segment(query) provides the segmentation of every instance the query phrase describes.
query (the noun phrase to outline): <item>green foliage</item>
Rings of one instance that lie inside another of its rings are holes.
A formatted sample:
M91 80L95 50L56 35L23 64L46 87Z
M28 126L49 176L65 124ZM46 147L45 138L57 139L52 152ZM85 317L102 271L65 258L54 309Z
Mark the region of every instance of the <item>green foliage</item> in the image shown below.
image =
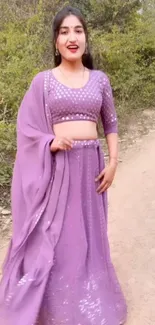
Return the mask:
M34 16L33 19L28 21L27 25L23 24L18 25L13 23L7 24L6 28L0 34L1 51L0 58L1 63L0 72L1 77L0 84L0 99L1 103L0 108L0 116L2 116L4 111L6 111L6 116L7 120L13 118L16 114L19 103L22 97L24 92L28 86L32 78L38 71L44 67L44 63L42 59L44 44L44 42L40 43L39 36L33 32L34 28L38 23Z
M155 30L150 21L144 20L144 17L139 17L134 23L134 29L129 26L121 34L118 26L113 26L111 33L105 32L107 33L102 34L98 31L93 31L93 49L95 60L97 67L102 69L110 75L116 99L119 105L128 101L133 108L154 106L155 95L154 90L155 92Z
M142 3L138 0L131 0L127 1L121 0L86 0L84 1L70 0L71 5L79 7L86 16L87 20L91 27L102 30L110 32L111 31L113 26L116 25L118 26L120 30L123 30L128 23L132 21L136 11L140 8L141 4Z
M14 21L7 21L7 14L11 14L9 9L6 13L5 20L6 22L0 32L0 42L1 46L0 57L1 64L0 69L0 73L1 77L0 82L0 140L0 186L2 186L9 183L12 167L13 158L15 154L16 147L15 134L15 122L17 113L21 100L33 77L36 73L45 68L44 53L46 46L46 40L42 37L43 31L43 17L42 12L38 9L37 14L34 14L27 18L14 19ZM12 16L13 18L13 11Z
M12 172L13 162L15 155L16 148L15 141L15 124L7 123L6 123L2 121L0 123L0 139L1 137L0 146L0 186L5 186L10 184L10 179Z
M121 0L65 0L20 0L16 1L12 0L1 0L0 5L0 45L1 49L0 54L0 122L0 186L9 184L10 180L11 172L16 149L15 132L15 124L17 112L22 98L34 75L41 70L46 69L52 66L52 50L51 41L52 35L51 31L52 21L55 13L65 5L68 4L81 8L87 19L90 35L90 41L96 67L104 70L110 77L114 92L118 110L118 114L123 116L132 108L136 109L154 106L155 96L155 0L131 0L127 1Z

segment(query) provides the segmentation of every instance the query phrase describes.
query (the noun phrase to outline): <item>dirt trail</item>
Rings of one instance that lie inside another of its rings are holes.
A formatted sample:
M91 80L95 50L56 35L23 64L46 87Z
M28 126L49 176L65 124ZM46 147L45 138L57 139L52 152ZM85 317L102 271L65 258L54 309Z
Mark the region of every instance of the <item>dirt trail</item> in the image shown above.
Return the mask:
M124 292L127 300L128 308L128 320L126 325L155 325L155 310L154 306L155 300L155 130L143 136L138 136L135 143L135 133L136 127L126 139L125 144L125 151L124 146L121 155L122 163L119 164L115 180L109 192L109 235L112 258ZM6 249L6 240L0 239L0 265L3 259ZM153 112L152 126L155 125L155 111ZM139 126L144 129L144 123ZM134 144L132 143L131 138L133 139Z
M123 157L123 161L119 166L115 180L109 192L109 200L110 204L109 211L109 237L111 245L111 254L114 263L128 303L128 320L127 325L155 325L155 310L154 306L155 302L155 131L152 132L138 140L134 146L126 151Z

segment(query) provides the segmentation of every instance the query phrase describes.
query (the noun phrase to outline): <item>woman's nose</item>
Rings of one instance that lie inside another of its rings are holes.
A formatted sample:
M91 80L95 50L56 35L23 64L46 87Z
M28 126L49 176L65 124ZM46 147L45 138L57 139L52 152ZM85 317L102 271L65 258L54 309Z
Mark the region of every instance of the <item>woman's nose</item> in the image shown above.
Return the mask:
M77 38L75 34L75 32L74 34L73 32L69 34L69 41L74 42L78 39Z

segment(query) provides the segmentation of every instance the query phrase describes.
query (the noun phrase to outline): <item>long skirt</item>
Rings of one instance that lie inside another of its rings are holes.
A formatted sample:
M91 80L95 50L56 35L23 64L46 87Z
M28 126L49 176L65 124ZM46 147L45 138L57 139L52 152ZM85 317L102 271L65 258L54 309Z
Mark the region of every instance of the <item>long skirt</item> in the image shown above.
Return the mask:
M116 325L123 324L126 319L127 310L125 300L111 261L107 233L107 193L98 194L96 190L99 183L95 183L95 178L101 171L105 167L104 162L104 155L101 148L99 140L88 140L86 141L75 141L72 150L67 152L69 164L69 190L66 210L60 237L55 249L54 263L48 281L43 299L37 324L42 325Z

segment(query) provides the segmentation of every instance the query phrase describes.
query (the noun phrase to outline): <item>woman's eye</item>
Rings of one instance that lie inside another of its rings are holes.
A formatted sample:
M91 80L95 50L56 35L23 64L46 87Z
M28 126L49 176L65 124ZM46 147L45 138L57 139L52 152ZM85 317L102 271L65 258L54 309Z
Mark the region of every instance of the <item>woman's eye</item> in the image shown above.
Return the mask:
M66 35L67 34L67 30L60 30L59 34L62 35Z
M60 34L63 35L67 35L68 33L68 31L60 31ZM81 34L83 31L81 30L75 30L75 33Z
M76 30L77 33L82 33L82 30Z

